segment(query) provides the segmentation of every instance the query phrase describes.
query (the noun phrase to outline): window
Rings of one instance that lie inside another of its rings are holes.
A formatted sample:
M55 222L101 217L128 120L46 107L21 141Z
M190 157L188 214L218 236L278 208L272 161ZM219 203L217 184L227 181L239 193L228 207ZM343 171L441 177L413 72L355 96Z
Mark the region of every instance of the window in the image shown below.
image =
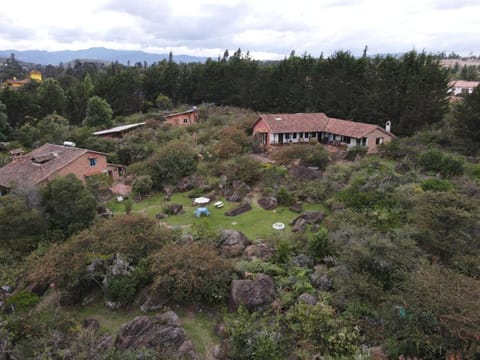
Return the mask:
M285 134L285 138L286 140L290 139L290 134L288 133Z
M96 158L89 158L89 163L91 167L92 167L96 166L97 160Z
M376 138L376 145L383 144L384 142L384 138L382 137L378 137L380 138Z
M188 123L188 118L184 118L183 121L183 123Z
M293 133L292 138L295 139L297 138L297 133Z
M307 138L308 138L308 132L305 132L305 133L304 137Z

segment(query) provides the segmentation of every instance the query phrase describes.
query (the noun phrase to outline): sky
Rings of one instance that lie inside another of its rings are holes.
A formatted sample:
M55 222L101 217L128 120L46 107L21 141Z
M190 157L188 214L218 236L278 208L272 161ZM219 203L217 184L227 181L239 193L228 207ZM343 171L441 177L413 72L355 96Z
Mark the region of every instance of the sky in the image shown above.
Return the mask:
M0 50L76 50L94 47L128 50L141 50L152 53L167 53L171 51L176 55L189 55L211 57L222 56L226 48L231 54L239 48L259 60L284 58L294 50L297 55L307 53L317 57L323 53L326 57L339 50L347 50L359 56L367 45L368 54L400 53L412 50L432 52L455 52L462 55L480 55L480 0L248 0L13 0L3 0L0 9Z

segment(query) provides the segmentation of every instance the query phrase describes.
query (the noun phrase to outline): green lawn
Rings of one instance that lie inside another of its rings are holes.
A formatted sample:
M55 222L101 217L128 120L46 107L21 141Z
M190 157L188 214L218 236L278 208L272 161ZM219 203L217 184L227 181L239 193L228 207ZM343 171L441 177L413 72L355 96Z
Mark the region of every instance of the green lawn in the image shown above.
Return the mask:
M212 351L215 344L219 343L219 339L214 335L213 330L215 323L215 318L212 316L208 316L204 313L194 313L183 307L180 307L174 310L180 318L188 339L194 343L196 351L201 357L201 359L213 359ZM97 299L94 303L84 307L80 307L73 313L76 319L81 322L87 318L94 318L100 323L100 332L116 335L120 329L121 326L139 316L147 316L152 317L165 311L144 313L137 309L130 307L113 311L106 308L101 299Z
M252 210L237 216L230 217L224 215L225 212L240 205L236 203L231 203L222 198L217 200L223 201L225 206L219 210L212 205L207 206L211 213L210 217L198 219L194 215L194 211L196 207L192 206L192 199L188 198L187 193L175 193L169 203L163 201L164 194L157 194L133 205L133 212L146 214L152 216L162 211L164 205L176 203L183 205L185 212L184 214L170 216L161 220L171 225L187 229L193 224L197 223L204 224L216 232L225 229L234 229L242 232L251 240L258 239L269 238L277 234L282 234L282 231L274 230L272 224L278 222L286 223L286 228L285 233L289 234L291 230L290 222L300 214L291 211L286 207L280 206L273 210L263 210L254 199L251 204ZM321 204L304 204L303 211L326 211L326 207ZM124 212L123 204L112 201L106 205L114 212Z
M76 309L74 313L76 319L80 322L87 318L94 318L100 323L100 332L105 332L111 334L116 335L120 329L121 325L130 321L139 316L147 315L136 308L136 310L128 309L111 310L105 307L102 300L96 300L95 302L87 306Z

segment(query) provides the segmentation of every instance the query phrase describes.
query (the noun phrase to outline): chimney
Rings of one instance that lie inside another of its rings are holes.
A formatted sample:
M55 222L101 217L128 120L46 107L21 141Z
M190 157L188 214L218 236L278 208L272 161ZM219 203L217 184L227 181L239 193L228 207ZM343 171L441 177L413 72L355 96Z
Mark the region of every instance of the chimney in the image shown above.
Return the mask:
M387 121L385 125L385 128L386 132L390 133L391 131L391 121Z

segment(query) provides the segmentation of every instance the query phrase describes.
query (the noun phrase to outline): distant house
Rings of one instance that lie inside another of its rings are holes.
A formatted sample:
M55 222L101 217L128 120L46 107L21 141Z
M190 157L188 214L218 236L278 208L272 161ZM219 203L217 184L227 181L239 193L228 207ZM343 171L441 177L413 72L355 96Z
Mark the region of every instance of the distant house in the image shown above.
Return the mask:
M267 146L291 143L303 143L311 141L312 139L324 143L330 143L336 145L344 145L348 147L359 145L368 147L368 153L373 153L377 151L377 145L390 142L394 136L390 131L390 122L387 122L387 127L384 129L376 125L332 118L329 117L323 113L299 113L295 114L261 114L253 127L253 133L260 143Z
M72 173L84 183L89 176L100 174L107 174L115 180L125 175L125 167L120 165L107 164L107 154L86 149L67 146L56 145L47 143L27 154L15 156L10 163L0 169L0 188L4 190L9 189L14 183L27 183L35 185L44 184L55 178L63 176Z
M474 89L480 85L480 81L474 81L456 80L458 81L453 81L449 83L450 88L452 88L451 92L452 92L454 96L456 96L462 94L470 94L472 93Z
M93 135L98 136L109 138L123 138L124 134L128 132L139 127L143 126L147 123L145 122L140 122L142 123L137 123L119 126L112 128L95 132L94 131Z
M186 111L175 113L170 114L164 116L166 123L170 124L174 126L184 126L192 124L197 122L199 118L199 114L197 109L198 108L194 107L191 109Z
M39 71L33 70L35 71L30 71L28 76L26 79L18 80L14 77L13 79L8 79L3 82L3 88L17 89L22 87L26 84L32 82L30 81L41 82L42 80L42 75L40 71Z

